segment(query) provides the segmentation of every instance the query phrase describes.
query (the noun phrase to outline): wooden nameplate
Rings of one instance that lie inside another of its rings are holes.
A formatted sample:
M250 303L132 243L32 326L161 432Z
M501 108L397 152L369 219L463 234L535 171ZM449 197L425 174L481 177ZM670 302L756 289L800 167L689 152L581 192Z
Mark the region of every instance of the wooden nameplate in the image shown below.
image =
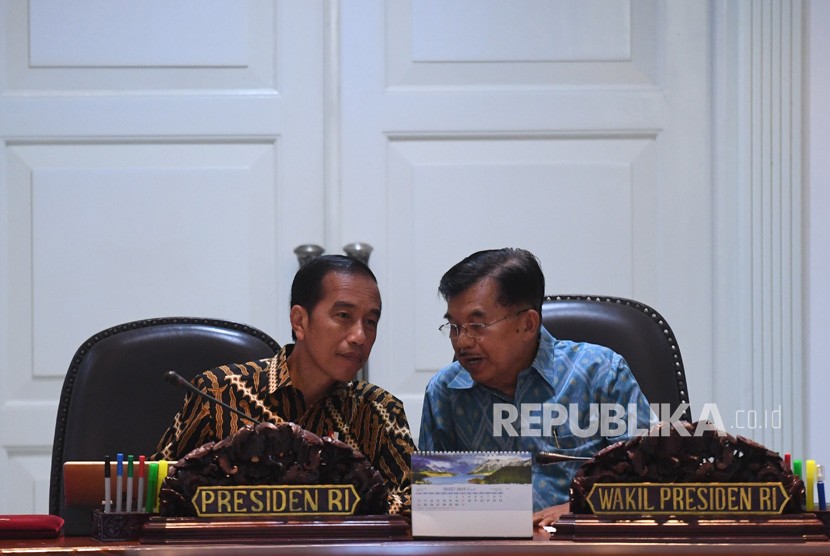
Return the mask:
M264 542L289 544L311 542L319 543L376 540L375 541L411 540L410 524L407 519L397 515L365 515L344 517L326 517L304 516L283 518L273 517L200 518L152 517L143 527L140 542L155 544L221 543L257 543Z
M551 540L566 540L590 542L605 541L646 542L697 542L766 543L828 541L828 536L821 520L814 513L803 513L772 516L749 516L739 517L726 515L704 516L684 516L648 517L635 515L610 517L591 514L564 514L554 525L556 531L551 536Z

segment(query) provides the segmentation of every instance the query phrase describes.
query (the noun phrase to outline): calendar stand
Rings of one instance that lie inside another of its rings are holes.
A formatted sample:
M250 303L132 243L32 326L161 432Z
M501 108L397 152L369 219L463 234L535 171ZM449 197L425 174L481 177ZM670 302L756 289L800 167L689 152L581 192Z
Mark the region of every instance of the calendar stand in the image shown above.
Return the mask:
M532 493L531 456L529 452L419 452L412 455L413 488L412 533L416 537L527 538L533 537L532 516ZM490 515L498 515L498 520L486 519Z

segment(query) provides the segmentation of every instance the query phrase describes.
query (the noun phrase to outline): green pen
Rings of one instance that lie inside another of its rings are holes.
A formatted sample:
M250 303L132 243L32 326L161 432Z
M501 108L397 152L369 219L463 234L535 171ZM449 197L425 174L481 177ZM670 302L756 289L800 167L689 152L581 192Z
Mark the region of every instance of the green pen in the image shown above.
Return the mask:
M126 512L132 512L133 510L132 504L133 492L134 461L134 455L127 455L127 475L126 486L127 490L126 497Z
M802 472L802 460L798 459L794 460L793 461L793 474L797 476L799 479L803 479Z
M148 462L148 470L147 493L145 503L145 511L148 513L153 513L155 508L156 500L156 487L158 480L158 462Z

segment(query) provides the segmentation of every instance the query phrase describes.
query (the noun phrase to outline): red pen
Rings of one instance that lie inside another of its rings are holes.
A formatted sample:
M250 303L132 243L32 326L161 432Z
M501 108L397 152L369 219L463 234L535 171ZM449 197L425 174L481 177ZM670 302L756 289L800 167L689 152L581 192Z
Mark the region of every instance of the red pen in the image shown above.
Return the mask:
M141 513L144 509L144 490L145 468L145 455L140 455L138 460L137 487L137 511Z
M784 460L784 465L786 470L791 471L792 471L791 458L791 454L789 453L785 453Z

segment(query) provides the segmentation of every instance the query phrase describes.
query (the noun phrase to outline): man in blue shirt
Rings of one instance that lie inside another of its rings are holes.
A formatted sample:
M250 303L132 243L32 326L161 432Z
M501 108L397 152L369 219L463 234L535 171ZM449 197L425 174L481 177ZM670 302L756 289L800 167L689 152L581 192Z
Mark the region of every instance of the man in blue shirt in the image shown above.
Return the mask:
M526 250L507 248L476 252L452 267L442 278L438 290L447 302L446 323L439 328L450 337L457 360L434 375L426 389L419 441L420 450L459 451L546 451L575 456L590 456L606 446L646 431L654 415L623 357L602 346L554 339L541 324L541 310L545 290L544 277L536 257ZM579 462L533 466L533 493L534 525L549 525L568 510L569 486Z

